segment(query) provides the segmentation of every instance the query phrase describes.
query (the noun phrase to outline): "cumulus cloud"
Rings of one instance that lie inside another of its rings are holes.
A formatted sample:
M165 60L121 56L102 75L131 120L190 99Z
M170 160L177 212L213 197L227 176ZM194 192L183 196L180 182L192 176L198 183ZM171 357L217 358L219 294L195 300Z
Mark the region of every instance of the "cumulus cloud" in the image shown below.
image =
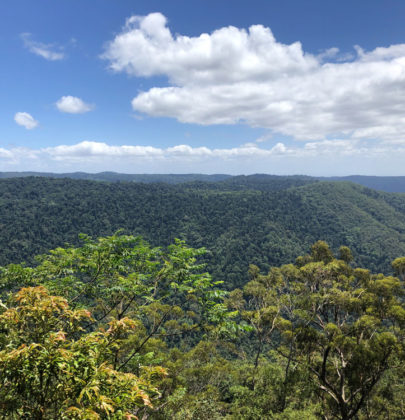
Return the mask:
M32 53L42 57L47 60L52 61L56 61L61 60L65 58L65 54L58 48L53 44L46 44L39 42L33 40L30 33L24 33L20 35L25 47Z
M17 124L22 126L29 130L36 128L38 125L38 121L35 120L29 113L25 112L17 112L14 117L14 119Z
M158 157L163 153L163 149L156 148L149 146L134 146L128 145L116 146L112 146L102 142L84 141L74 145L62 145L42 149L42 152L57 160L72 159L103 158L103 157L112 158L122 158L145 157Z
M405 138L405 44L380 47L368 52L356 46L353 54L341 53L335 46L317 55L306 53L299 41L288 45L277 41L270 28L255 24L246 30L230 26L197 36L173 35L168 26L166 17L159 13L153 13L146 16L133 16L128 19L121 32L107 44L103 55L112 70L139 77L166 76L169 81L167 87L155 87L140 93L132 101L132 106L135 111L158 117L171 117L185 123L210 124L229 124L244 123L254 127L264 127L271 132L291 136L299 140L323 140L329 137L376 138L390 140Z
M191 158L217 158L224 159L234 157L268 156L279 153L285 153L288 149L281 143L277 143L272 149L263 149L259 148L254 144L248 144L233 148L225 149L211 149L207 147L193 147L183 144L170 147L164 149L150 146L130 145L113 146L102 142L84 141L74 145L61 145L42 149L41 152L47 154L57 160L74 159L103 158L103 157L110 158L131 159L136 158L171 159L180 158L184 159Z
M59 111L67 113L78 114L85 113L90 111L94 109L94 105L88 104L81 99L77 97L69 96L63 96L56 102L56 106Z
M109 60L111 69L118 71L125 71L130 74L140 76L167 75L172 83L179 85L194 83L210 85L251 80L251 78L266 79L277 76L280 72L291 75L303 70L310 71L316 67L318 61L311 55L305 56L299 42L289 45L285 45L277 43L270 29L259 25L252 26L248 32L234 27L221 28L210 34L203 34L193 38L179 35L174 38L167 26L167 19L161 13L152 13L145 17L135 16L128 19L122 33L108 44L103 57Z

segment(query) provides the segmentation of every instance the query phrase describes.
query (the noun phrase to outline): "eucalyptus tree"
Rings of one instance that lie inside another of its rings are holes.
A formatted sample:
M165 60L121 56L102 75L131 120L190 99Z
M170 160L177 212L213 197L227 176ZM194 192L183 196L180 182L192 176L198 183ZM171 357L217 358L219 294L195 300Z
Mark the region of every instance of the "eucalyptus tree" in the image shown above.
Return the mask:
M287 361L305 367L311 379L322 408L321 412L324 419L337 418L344 420L357 418L381 380L398 367L398 361L404 354L405 321L404 286L403 279L381 274L372 274L366 269L354 268L350 265L351 253L346 247L341 249L340 256L345 259L335 259L325 242L319 241L313 246L311 255L297 259L296 265L283 265L278 271L271 270L268 279L274 278L276 272L277 281L267 285L272 291L261 292L261 296L272 296L266 312L271 314L267 332L273 332L273 324L278 324L279 338L272 344ZM254 308L251 325L256 326L258 319L266 313L265 308ZM246 292L251 290L262 276L256 275L256 279L245 287ZM402 259L394 261L394 267L402 275Z

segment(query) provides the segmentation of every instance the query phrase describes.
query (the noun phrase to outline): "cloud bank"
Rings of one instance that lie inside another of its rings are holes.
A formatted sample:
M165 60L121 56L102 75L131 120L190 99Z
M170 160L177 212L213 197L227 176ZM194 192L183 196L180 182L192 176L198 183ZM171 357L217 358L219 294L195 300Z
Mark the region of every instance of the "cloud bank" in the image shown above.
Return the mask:
M363 174L386 175L403 174L403 162L405 158L405 142L399 143L370 142L363 140L338 139L298 143L292 146L279 142L269 148L260 147L257 143L247 143L238 147L226 148L193 147L185 144L181 144L165 148L141 145L111 145L104 142L84 141L71 145L61 145L37 149L16 147L12 148L0 148L0 162L3 170L33 170L62 172L67 171L103 171L108 170L131 173L184 173L188 172L215 173L231 173L235 174L259 172L281 174L303 173L311 175L341 175L358 174L360 160Z
M25 112L17 112L14 117L15 122L19 125L24 127L28 130L35 129L38 125L38 121L35 120L29 113Z
M85 113L91 111L94 107L93 105L85 103L83 100L77 97L69 96L63 96L56 102L56 106L58 110L65 113L80 114Z
M129 18L121 32L107 44L102 57L108 61L111 70L139 77L167 76L168 87L156 87L138 94L132 101L132 106L135 111L158 117L172 117L181 122L203 124L231 124L244 123L254 127L260 127L301 140L324 140L331 137L347 137L355 139L380 139L388 141L402 141L405 137L405 44L380 47L368 52L356 46L353 54L341 54L335 46L318 55L305 52L300 42L287 45L277 41L270 29L261 25L255 25L246 30L230 26L218 29L210 34L204 33L196 37L173 35L167 25L167 18L158 12L144 16L133 16Z

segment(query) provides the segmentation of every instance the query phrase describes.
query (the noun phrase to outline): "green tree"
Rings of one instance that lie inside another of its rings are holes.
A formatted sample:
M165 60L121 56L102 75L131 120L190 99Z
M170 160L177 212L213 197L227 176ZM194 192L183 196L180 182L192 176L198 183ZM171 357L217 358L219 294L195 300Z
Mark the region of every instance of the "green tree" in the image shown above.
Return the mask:
M381 275L371 275L368 270L354 269L342 260L330 259L330 253L323 243L317 242L316 252L312 252L313 261L300 267L290 266L280 267L284 277L284 285L283 294L291 299L293 310L285 311L285 319L291 326L282 331L283 345L278 350L287 357L292 357L286 349L293 348L294 360L306 367L319 393L325 417L329 415L345 420L356 418L367 403L380 380L396 366L396 357L403 353L404 337L405 307L403 302L404 284L398 278Z
M203 329L213 322L222 325L232 318L222 301L227 292L215 289L216 285L209 274L203 271L204 266L196 260L205 253L205 248L195 249L186 246L183 241L177 240L166 249L152 248L139 237L124 235L119 232L112 236L94 239L82 234L83 245L79 247L58 248L38 258L40 264L35 267L23 267L19 265L11 265L0 270L0 284L4 284L5 289L43 284L51 293L65 297L72 307L83 307L92 311L94 319L86 328L89 330L102 326L115 319L119 320L126 316L139 321L139 328L117 352L115 367L122 370L138 354L142 351L147 342L154 337L181 337L187 333Z
M91 314L85 310L72 310L64 298L49 295L43 286L32 288L24 288L16 294L10 302L11 306L0 315L0 376L2 384L0 391L0 413L4 419L91 419L108 418L113 419L134 418L140 407L151 404L151 399L159 395L152 378L166 374L161 367L144 367L140 375L119 372L112 367L113 351L131 330L136 329L136 323L128 318L112 321L108 328L89 333L85 332L83 325L91 320Z
M204 331L215 336L239 330L234 319L235 313L229 312L223 302L226 292L214 289L215 284L207 273L202 272L203 267L196 259L204 253L204 249L194 250L178 239L165 250L150 247L139 237L127 236L119 234L95 240L83 235L84 244L80 247L59 248L39 258L39 265L32 267L11 265L0 270L0 279L3 286L3 301L7 302L8 290L18 289L22 286L38 286L22 289L9 307L3 302L4 315L3 331L0 342L3 346L0 377L10 386L2 390L7 401L11 404L20 400L16 413L41 413L49 400L53 401L49 409L57 413L67 411L84 416L84 412L100 414L96 409L99 401L106 401L104 412L111 411L107 417L120 416L127 404L119 395L123 393L136 402L128 399L129 414L147 416L152 397L159 402L152 412L159 410L168 394L160 394L152 385L147 387L150 378L154 385L162 382L155 377L163 370L158 366L165 357L160 350L178 343L191 349ZM124 382L135 390L145 385L144 401L133 393L117 386ZM103 379L109 383L114 380L116 395L110 390L102 391L100 385ZM67 382L69 378L82 385L75 388L71 397L65 394L72 386ZM27 314L28 309L34 311L22 319L17 319L15 314ZM11 379L23 371L19 382ZM31 400L27 406L22 402L28 395ZM61 361L60 354L67 356L68 362ZM7 325L11 313L15 322ZM63 297L49 296L47 290ZM59 418L51 416L47 410L44 418ZM70 317L76 317L79 321L74 324ZM20 335L12 333L20 328ZM95 387L88 390L86 383ZM42 403L42 394L47 395ZM80 377L82 370L86 377ZM4 404L6 412L10 408Z
M396 275L397 275L400 277L402 281L405 281L405 257L401 257L396 259L392 262L392 266Z

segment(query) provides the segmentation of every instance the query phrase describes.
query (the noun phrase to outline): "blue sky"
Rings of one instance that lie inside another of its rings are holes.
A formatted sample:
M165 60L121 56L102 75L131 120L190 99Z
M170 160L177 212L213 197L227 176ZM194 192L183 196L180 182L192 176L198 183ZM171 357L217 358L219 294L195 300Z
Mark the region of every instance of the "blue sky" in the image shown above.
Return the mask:
M393 1L255 0L173 0L167 1L109 0L1 0L0 50L3 58L0 73L0 171L30 170L59 172L80 171L95 172L108 170L131 173L221 173L244 174L255 173L329 175L367 174L372 175L404 175L405 133L405 3L400 0Z

